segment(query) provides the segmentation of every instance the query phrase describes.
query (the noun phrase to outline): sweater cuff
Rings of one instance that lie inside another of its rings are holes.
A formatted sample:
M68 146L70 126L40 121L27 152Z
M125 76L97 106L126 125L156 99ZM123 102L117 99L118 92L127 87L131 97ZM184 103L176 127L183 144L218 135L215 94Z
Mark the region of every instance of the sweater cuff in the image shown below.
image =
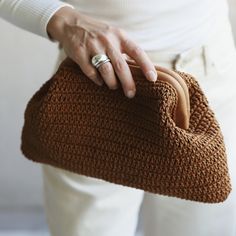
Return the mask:
M5 18L14 24L26 30L41 36L48 39L52 41L49 36L47 32L47 25L50 19L54 14L57 11L61 8L65 6L70 6L68 7L75 8L72 5L58 0L21 0L15 1L11 0L11 4L5 3L6 5ZM3 1L4 6L4 0Z
M41 19L40 23L40 27L41 35L46 38L52 41L56 41L52 39L51 39L49 34L47 32L47 25L52 16L61 8L65 6L66 6L70 7L74 9L74 7L72 5L58 1L54 2L56 3L50 5L44 13L44 14Z
M75 8L71 5L57 0L49 0L51 1L45 0L34 0L34 5L30 7L32 8L28 10L27 6L22 6L22 11L24 12L29 11L32 15L33 16L29 16L29 21L32 21L32 29L39 29L39 32L35 32L38 34L52 41L53 41L49 36L47 32L47 25L49 21L56 11L65 6L70 6L68 7ZM33 1L31 0L25 0L31 2ZM19 11L20 13L20 8Z

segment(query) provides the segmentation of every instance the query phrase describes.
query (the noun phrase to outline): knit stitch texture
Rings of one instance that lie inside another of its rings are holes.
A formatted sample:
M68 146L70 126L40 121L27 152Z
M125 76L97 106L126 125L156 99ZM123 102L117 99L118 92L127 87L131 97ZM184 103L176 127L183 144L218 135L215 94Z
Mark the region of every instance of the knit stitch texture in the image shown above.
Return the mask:
M207 99L195 78L188 73L175 71L181 77L188 87L190 103L190 112L189 127L185 129L178 127L174 121L173 116L178 100L176 90L169 84L162 81L150 82L144 76L140 68L130 66L137 90L135 97L131 99L125 97L121 88L112 91L104 84L100 87L86 77L75 62L68 58L63 61L54 75L39 88L29 101L25 110L21 141L21 149L25 157L35 162L47 164L76 173L97 178L114 183L144 190L148 192L202 202L215 203L225 201L231 190L231 186L223 137L218 123L213 112L210 108Z

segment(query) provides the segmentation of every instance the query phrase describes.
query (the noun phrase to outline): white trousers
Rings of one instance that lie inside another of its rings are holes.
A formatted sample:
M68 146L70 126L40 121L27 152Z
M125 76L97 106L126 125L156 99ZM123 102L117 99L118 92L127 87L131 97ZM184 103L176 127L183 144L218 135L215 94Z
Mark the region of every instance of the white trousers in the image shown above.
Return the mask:
M137 235L137 225L142 236L236 236L236 148L236 128L235 124L236 118L236 50L234 44L229 20L227 18L219 27L217 35L211 35L203 45L180 54L176 56L170 55L166 52L147 52L154 63L173 69L185 71L195 75L209 100L210 105L214 111L222 129L225 139L228 156L228 161L233 188L231 193L225 202L217 204L207 204L184 200L150 193L140 190L111 183L98 179L77 174L47 165L42 164L44 187L45 212L51 236L132 236ZM62 50L59 57L57 66L66 57Z

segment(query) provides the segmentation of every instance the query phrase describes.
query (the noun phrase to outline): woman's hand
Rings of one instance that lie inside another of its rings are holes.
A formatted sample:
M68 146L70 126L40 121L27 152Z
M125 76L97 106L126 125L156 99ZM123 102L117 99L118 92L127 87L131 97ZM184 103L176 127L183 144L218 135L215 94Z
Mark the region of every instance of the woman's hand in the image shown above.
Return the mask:
M132 58L141 68L148 80L155 81L157 77L156 71L153 64L145 52L135 42L128 38L124 30L114 27L83 14L69 7L63 7L57 11L50 20L47 26L47 31L50 37L60 43L67 55L79 65L84 74L97 84L102 85L104 80L110 89L116 89L119 85L117 78L117 76L122 85L125 95L130 98L135 95L136 90L134 81L128 65L125 59L125 55ZM91 64L91 59L95 54L107 54L111 61L103 64L97 69Z

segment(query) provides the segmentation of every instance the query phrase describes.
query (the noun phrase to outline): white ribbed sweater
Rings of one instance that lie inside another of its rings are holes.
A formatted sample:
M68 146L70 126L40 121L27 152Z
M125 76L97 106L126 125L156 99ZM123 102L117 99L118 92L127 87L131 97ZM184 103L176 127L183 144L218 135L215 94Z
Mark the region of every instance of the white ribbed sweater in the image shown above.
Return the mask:
M152 50L169 51L173 53L178 53L192 47L199 45L204 42L208 34L213 33L216 29L222 18L228 14L228 8L226 0L67 0L66 3L58 0L0 0L0 16L11 23L31 32L39 35L48 38L46 27L49 20L56 11L65 5L75 7L78 11L109 23L113 25L118 26L126 30L129 35L145 50Z

